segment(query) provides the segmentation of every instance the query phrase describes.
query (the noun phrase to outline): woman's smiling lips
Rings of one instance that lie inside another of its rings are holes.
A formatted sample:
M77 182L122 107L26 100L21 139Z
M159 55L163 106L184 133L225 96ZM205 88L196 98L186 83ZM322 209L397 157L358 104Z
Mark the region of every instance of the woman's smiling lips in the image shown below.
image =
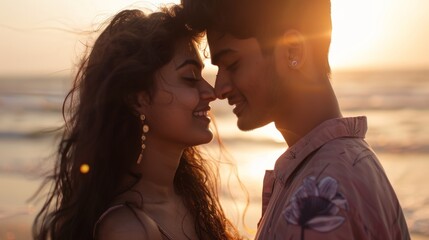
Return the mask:
M208 111L197 111L193 113L194 116L199 117L205 116L206 118L208 115Z
M211 109L210 106L206 106L202 107L198 109L193 112L193 116L199 119L211 121L210 120L209 116L208 118L208 113L210 110Z

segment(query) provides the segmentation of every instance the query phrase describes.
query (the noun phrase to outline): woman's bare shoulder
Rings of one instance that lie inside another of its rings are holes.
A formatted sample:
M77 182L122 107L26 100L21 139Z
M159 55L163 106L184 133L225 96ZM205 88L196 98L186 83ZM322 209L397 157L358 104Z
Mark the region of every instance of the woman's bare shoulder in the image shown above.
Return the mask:
M113 240L126 239L131 240L136 239L140 240L144 239L157 240L162 240L162 237L158 228L157 224L145 214L144 214L124 205L124 206L115 208L107 213L97 225L96 240Z

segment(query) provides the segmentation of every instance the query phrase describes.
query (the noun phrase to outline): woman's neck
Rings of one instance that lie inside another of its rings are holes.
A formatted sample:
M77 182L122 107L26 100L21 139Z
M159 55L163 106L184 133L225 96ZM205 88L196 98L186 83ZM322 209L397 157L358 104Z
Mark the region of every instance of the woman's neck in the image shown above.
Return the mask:
M136 166L137 172L142 175L136 185L132 188L143 194L148 201L162 201L170 199L175 195L174 182L175 175L180 162L181 157L183 153L183 149L168 147L161 148L159 147L149 147L143 151L143 159L141 163Z

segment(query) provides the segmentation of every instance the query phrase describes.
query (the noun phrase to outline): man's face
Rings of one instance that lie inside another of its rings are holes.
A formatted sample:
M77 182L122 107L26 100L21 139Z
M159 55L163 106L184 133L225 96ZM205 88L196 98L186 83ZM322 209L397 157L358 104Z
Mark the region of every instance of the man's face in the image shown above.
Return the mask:
M215 91L218 98L223 99L227 98L229 104L236 107L232 110L238 119L237 125L242 130L249 130L261 127L273 121L273 108L276 106L275 75L271 57L263 55L259 43L255 38L243 39L239 39L228 34L224 34L214 31L208 31L208 41L211 53L212 63L219 68L215 84Z

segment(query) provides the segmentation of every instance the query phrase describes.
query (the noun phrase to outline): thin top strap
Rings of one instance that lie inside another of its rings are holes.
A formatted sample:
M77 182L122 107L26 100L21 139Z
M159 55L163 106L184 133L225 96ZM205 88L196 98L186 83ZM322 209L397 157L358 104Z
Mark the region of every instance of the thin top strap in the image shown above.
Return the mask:
M127 202L124 203L120 203L112 206L107 209L99 218L95 224L93 230L93 239L96 239L96 234L97 228L100 222L111 212L117 209L122 207L126 207L130 210L144 228L144 225L134 208ZM161 235L163 239L164 240L173 240L173 239L167 232L164 228L163 228L150 216L147 213L143 212L146 216L150 218L156 224Z
M93 239L96 239L96 231L99 224L109 213L116 209L121 208L119 207L124 207L125 205L124 203L120 203L120 204L115 205L108 208L99 218L95 224L93 230Z

